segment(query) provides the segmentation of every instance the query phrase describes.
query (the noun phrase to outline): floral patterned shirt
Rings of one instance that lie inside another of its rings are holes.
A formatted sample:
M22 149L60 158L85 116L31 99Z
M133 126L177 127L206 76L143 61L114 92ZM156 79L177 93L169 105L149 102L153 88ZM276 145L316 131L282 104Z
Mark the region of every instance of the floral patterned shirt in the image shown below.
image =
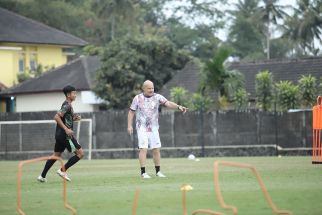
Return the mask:
M160 105L164 105L168 100L163 96L159 94L156 93L155 92L153 96L149 97L146 96L142 93L135 96L130 107L131 110L136 112L136 129L139 130L139 129L147 132L151 132L159 129L158 117L159 115L159 107Z

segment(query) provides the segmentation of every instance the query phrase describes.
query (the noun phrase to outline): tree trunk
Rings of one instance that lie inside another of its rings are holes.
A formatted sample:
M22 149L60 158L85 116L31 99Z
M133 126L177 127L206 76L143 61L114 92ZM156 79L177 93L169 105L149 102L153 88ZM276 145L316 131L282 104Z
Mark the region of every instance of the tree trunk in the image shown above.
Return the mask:
M111 40L114 40L115 30L115 14L112 15L111 30Z
M270 20L268 20L267 27L267 36L266 41L267 39L266 43L267 47L267 57L268 61L270 58Z

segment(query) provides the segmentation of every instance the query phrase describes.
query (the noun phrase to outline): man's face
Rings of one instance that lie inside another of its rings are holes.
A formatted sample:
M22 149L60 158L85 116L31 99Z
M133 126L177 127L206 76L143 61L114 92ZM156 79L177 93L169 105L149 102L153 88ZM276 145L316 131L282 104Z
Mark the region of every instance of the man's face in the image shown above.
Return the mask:
M143 88L143 92L145 96L153 96L154 92L154 87L153 83L147 83Z
M75 91L73 91L69 93L68 92L67 96L71 101L75 101L75 100L77 96L77 92Z

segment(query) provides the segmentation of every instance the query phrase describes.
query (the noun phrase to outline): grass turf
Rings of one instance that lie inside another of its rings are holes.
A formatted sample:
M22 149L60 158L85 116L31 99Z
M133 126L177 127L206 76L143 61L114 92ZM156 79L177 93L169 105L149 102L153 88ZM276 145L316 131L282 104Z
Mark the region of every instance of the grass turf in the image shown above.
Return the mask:
M177 215L182 213L180 185L184 183L190 184L194 189L187 193L188 213L196 209L211 209L226 214L232 214L231 212L221 209L215 197L213 181L213 163L216 158L201 158L200 162L191 161L187 159L162 159L162 172L168 176L167 178L155 178L143 180L139 177L138 160L82 160L68 171L73 182L67 184L69 204L76 208L79 215L124 215L131 214L134 193L136 188L140 189L137 215ZM220 160L239 162L255 165L261 176L274 202L279 209L291 210L296 215L322 215L322 165L312 165L310 157L237 157L235 158L218 158ZM43 184L37 183L36 179L43 167L44 162L24 166L22 182L22 208L27 215L43 214L50 215L71 214L63 207L62 194L62 180L54 173L59 167L57 161L47 176L48 182ZM226 167L220 167L220 185L226 203L236 205L240 215L264 215L273 214L265 201L255 178L249 170ZM19 214L16 210L16 176L18 161L0 161L0 215L7 215ZM147 172L154 177L154 167L150 158L147 163Z

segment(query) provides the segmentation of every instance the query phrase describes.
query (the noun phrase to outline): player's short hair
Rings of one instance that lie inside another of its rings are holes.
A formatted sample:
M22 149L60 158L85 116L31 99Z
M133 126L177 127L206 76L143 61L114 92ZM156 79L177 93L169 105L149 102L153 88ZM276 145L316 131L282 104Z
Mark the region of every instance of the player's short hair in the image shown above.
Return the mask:
M65 95L66 97L67 95L67 94L73 91L76 91L75 87L71 86L72 85L68 85L63 88L63 92Z

